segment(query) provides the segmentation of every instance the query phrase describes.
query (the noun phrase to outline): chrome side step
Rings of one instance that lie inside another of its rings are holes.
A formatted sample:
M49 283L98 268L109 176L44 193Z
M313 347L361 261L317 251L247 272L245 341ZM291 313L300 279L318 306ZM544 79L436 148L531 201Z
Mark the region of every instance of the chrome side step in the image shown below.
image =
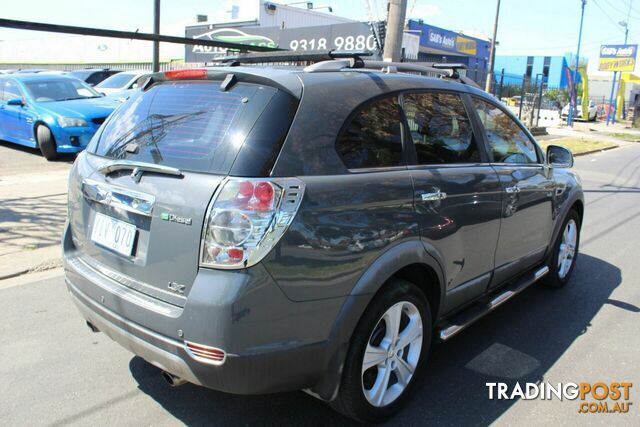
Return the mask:
M546 265L537 270L524 276L507 289L503 290L488 301L474 305L454 317L439 330L439 336L441 340L446 341L460 332L464 329L513 297L546 275L550 271Z

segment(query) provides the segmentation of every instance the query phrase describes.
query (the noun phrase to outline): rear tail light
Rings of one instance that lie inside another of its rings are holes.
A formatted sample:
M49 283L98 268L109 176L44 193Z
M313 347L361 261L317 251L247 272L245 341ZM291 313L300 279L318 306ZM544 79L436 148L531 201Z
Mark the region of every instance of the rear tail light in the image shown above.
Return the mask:
M181 70L170 70L163 73L166 79L200 79L207 78L209 72L205 69L185 69Z
M239 178L229 178L222 183L209 206L204 226L201 245L200 266L213 268L234 269L249 267L261 261L279 240L293 220L301 202L304 192L304 183L297 178L269 179Z
M226 353L222 350L217 348L189 342L185 342L186 348L190 356L199 361L205 363L214 364L218 365L224 363L226 357Z

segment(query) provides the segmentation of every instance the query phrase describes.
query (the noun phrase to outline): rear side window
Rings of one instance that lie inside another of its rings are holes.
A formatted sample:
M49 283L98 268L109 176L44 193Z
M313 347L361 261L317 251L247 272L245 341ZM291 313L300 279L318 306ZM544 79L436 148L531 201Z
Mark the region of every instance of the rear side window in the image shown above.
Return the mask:
M360 110L351 120L337 144L337 150L348 169L402 166L402 146L400 109L397 97L389 97L369 103Z
M124 159L165 165L191 171L221 173L227 173L247 135L275 92L275 88L239 83L228 91L220 91L220 82L211 81L193 82L182 81L159 84L144 92L139 92L112 114L99 136L95 147L88 148L98 155L115 159Z
M536 149L534 144L516 122L498 107L488 102L473 97L474 106L485 129L488 144L493 156L493 161L497 163L516 163L521 164L534 163L538 163L538 158Z
M443 93L420 93L418 94L405 94L404 99L404 108L410 132L416 151L418 164L473 163L480 162L479 150L473 136L472 127L462 100L459 95Z

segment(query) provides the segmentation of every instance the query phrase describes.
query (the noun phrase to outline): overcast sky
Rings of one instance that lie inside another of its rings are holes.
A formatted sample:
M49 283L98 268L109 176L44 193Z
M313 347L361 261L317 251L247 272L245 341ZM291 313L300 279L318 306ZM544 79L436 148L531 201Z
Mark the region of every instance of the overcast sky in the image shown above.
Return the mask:
M580 13L581 0L502 0L497 55L559 55L576 50ZM2 18L62 24L147 32L152 28L153 0L2 0ZM422 19L429 24L474 35L490 35L492 31L496 0L409 0L408 18ZM627 20L630 0L588 0L585 15L582 53L590 59L590 71L595 71L600 44L622 43L624 39L624 30L617 22ZM247 10L258 0L162 0L161 33L171 35L184 35L184 26L194 23L196 14L208 14L211 20L221 20L227 18L232 3L239 4L241 9ZM385 0L321 0L313 2L317 5L332 5L334 14L356 19L368 19L366 4L370 3L373 18L383 18L385 11ZM629 19L629 43L636 43L640 34L640 0L634 0ZM0 29L0 39L31 38L43 37L41 33L16 30Z

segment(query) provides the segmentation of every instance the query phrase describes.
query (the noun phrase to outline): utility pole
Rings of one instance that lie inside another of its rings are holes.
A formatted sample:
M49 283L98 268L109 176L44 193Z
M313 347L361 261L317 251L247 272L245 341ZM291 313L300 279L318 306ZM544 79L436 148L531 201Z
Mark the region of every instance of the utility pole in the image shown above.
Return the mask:
M582 4L581 11L581 18L580 22L578 42L576 56L576 62L575 67L573 71L573 88L574 96L570 96L570 107L567 119L567 125L571 127L573 123L574 110L576 109L577 93L576 87L577 85L577 78L578 74L579 60L581 41L586 0L581 0Z
M160 31L160 0L154 0L154 13L153 34L159 37ZM160 44L158 40L154 40L153 43L152 66L152 72L159 72L159 52Z
M497 1L496 13L494 23L493 34L491 42L489 62L485 88L485 91L490 94L493 82L493 76L495 57L495 52L497 32L498 26L500 6L500 0Z
M397 62L401 60L402 42L407 6L407 0L389 0L388 7L387 27L383 58L386 61L390 61Z

